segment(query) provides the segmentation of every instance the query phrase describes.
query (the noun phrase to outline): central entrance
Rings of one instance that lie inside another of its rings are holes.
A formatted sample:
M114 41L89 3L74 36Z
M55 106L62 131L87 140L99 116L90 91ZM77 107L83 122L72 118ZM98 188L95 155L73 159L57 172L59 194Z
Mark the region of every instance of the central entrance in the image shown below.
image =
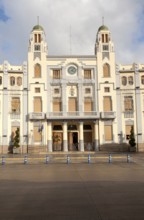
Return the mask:
M68 134L68 150L71 151L77 151L78 149L78 132L76 131L69 131Z

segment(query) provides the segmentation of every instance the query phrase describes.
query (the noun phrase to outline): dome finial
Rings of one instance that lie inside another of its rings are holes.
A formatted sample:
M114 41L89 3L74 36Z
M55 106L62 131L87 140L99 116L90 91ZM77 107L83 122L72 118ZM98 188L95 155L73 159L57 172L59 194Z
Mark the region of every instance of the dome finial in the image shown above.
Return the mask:
M37 16L37 25L39 25L39 16Z
M104 27L104 15L102 18L102 24Z

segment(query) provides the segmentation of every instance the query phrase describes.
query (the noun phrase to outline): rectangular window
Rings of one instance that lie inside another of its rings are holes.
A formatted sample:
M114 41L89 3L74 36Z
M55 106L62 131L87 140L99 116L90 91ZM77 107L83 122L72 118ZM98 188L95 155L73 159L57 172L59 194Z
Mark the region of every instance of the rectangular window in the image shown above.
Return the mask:
M91 93L91 89L89 88L85 88L85 94L90 94Z
M41 34L38 34L38 42L41 43Z
M77 102L76 98L69 98L69 103L68 108L69 106L68 110L69 108L69 112L73 112L77 111Z
M84 112L91 112L92 110L92 100L89 98L85 98L84 103Z
M109 50L109 46L107 45L103 45L103 51L108 51Z
M91 79L91 70L89 69L85 70L84 71L84 79Z
M40 45L35 45L34 48L35 51L40 51Z
M112 135L113 137L112 132L112 125L105 125L104 127L105 141L112 141L113 138Z
M34 42L37 43L37 34L35 34L34 37Z
M40 132L40 126L39 125L35 125L34 128L33 134L34 138L34 142L42 142L42 132Z
M106 33L105 38L106 43L108 43L108 33L107 35Z
M13 97L11 101L11 111L14 112L20 112L20 98L16 97Z
M133 111L133 97L131 96L125 96L124 99L124 111Z
M107 92L105 93L110 92L110 88L108 87L104 87L104 92Z
M60 92L58 88L55 88L54 90L54 94L59 94L59 92Z
M54 99L53 100L53 112L60 112L61 110L61 100L57 98L56 98Z
M40 88L35 88L35 93L40 93Z
M34 97L34 112L42 112L42 101L41 97Z
M104 43L104 34L102 34L102 43Z
M104 107L104 112L107 112L112 111L112 103L111 96L105 96L103 100L103 104L104 106L103 109Z
M60 74L60 70L53 70L53 79L60 79L61 78Z

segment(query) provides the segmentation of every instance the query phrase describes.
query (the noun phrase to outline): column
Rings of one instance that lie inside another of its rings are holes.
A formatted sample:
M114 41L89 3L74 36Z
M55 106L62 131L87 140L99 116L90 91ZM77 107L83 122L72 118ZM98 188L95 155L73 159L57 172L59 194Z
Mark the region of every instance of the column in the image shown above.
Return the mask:
M49 121L47 125L48 131L48 152L52 152L53 151L52 148L52 123L50 122Z
M79 148L81 152L84 152L84 145L83 132L83 122L80 122L79 125Z
M63 122L63 150L64 152L68 152L68 147L67 134L67 122Z
M94 124L94 147L95 151L99 151L99 132L98 125L98 121L95 121Z

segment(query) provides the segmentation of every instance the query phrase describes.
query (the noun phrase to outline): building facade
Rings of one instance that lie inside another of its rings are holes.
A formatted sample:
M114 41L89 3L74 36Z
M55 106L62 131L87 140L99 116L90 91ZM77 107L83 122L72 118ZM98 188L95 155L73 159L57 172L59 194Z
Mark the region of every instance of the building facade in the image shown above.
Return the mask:
M144 65L138 64L124 65L116 64L114 46L109 29L103 25L99 28L96 36L95 49L94 55L88 56L50 56L48 53L48 47L43 26L37 25L33 27L30 35L28 53L28 61L19 66L12 66L6 60L0 67L0 153L7 153L12 150L13 140L17 127L20 128L20 153L30 152L77 151L100 151L104 145L107 148L113 145L116 149L127 145L129 140L130 130L133 125L137 146L137 151L144 151L144 131L143 127L144 115Z

